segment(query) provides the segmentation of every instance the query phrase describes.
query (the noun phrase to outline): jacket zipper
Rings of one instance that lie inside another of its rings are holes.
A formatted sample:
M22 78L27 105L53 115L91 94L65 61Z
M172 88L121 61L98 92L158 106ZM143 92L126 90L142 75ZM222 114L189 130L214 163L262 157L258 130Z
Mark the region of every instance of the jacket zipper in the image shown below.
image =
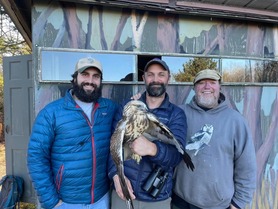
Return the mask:
M94 138L93 126L94 122L94 115L96 111L99 106L99 105L97 102L94 106L94 108L91 114L91 122L92 120L91 127L92 143L92 151L93 157L92 155L93 159L92 172L92 179L91 196L91 203L94 203L94 197L95 199L94 190L96 174L96 154ZM88 120L89 124L91 123Z
M91 195L91 204L94 203L94 197L95 197L94 193L94 189L96 173L96 156L95 152L94 135L93 129L94 119L94 115L96 111L99 106L99 103L95 103L94 107L91 114L91 123L87 116L84 112L83 110L82 113L87 122L90 127L91 133L92 139L91 137L92 145L92 163L92 178ZM80 108L78 105L76 106Z
M62 180L62 177L64 169L64 165L61 165L57 173L56 178L56 186L58 193L60 193L60 189Z

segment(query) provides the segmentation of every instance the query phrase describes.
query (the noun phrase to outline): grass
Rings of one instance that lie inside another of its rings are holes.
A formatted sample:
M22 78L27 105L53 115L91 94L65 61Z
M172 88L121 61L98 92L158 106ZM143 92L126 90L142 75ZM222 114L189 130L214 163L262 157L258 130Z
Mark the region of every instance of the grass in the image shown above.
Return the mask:
M6 168L5 151L5 145L4 143L0 143L0 178L1 178L6 175ZM20 209L34 209L37 207L34 204L26 203L21 202L20 205Z

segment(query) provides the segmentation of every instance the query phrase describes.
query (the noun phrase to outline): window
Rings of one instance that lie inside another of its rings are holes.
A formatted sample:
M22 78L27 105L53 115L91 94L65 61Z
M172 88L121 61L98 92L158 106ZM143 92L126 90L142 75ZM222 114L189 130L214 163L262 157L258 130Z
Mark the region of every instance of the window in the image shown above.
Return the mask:
M81 58L87 57L91 57L96 59L101 62L103 69L103 81L113 82L126 81L133 81L133 75L137 73L136 64L136 56L132 54L99 53L85 52L69 51L65 51L41 50L41 73L40 80L43 81L69 82L72 78L71 76L74 72L77 61Z
M172 55L154 54L138 54L128 53L106 52L100 52L85 50L81 51L65 49L53 49L41 48L39 54L41 58L39 65L40 79L41 82L69 82L72 78L71 76L74 72L76 63L80 58L87 57L95 58L101 62L103 69L103 82L114 83L126 83L131 84L141 82L144 69L147 62L154 58L159 58L165 61L168 65L171 71L171 83L180 83L189 82L191 83L196 73L196 69L201 70L204 66L218 69L222 75L222 81L228 84L231 83L273 83L278 82L278 61L273 60L242 58L226 58L191 56Z
M269 83L278 82L278 61L270 60L264 60L244 59L222 59L222 73L223 79L221 79L225 82L232 82L253 83Z

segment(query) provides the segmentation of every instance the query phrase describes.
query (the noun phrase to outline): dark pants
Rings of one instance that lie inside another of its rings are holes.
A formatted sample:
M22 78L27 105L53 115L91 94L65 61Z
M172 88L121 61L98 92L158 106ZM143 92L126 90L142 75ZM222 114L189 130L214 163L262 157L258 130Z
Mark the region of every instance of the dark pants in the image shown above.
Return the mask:
M184 200L176 195L174 192L172 195L171 209L203 209L201 208L200 208L189 203ZM226 208L229 209L230 209L230 207Z
M174 192L172 195L172 201L171 205L172 209L202 209L200 208L195 206L185 201L182 198L178 197Z

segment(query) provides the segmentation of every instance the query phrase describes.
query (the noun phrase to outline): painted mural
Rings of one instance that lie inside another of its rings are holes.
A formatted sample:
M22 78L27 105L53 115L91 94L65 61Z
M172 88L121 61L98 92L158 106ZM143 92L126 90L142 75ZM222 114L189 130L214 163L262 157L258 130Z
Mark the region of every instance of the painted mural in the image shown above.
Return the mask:
M144 11L140 11L128 9L115 9L113 10L101 7L79 5L67 3L57 3L53 2L48 5L35 6L33 14L34 18L33 26L33 45L38 46L64 48L93 49L98 50L127 51L154 52L190 54L222 55L231 56L262 57L272 58L277 57L277 49L276 44L278 40L277 34L278 26L268 25L265 23L238 22L230 20L220 20L209 18L202 18L168 14L160 14Z
M115 9L82 4L66 3L58 3L51 0L51 4L35 4L33 8L33 47L44 47L114 51L118 51L138 53L169 53L199 55L256 57L255 58L277 59L278 27L261 23L241 22L207 18L200 18L193 16L185 16L173 14L162 14L153 12L128 9ZM231 107L239 111L247 120L251 128L257 155L257 189L253 201L247 208L258 209L278 209L278 203L278 87L277 83L256 85L238 85L224 84L222 90L229 102ZM36 113L49 102L63 95L68 85L41 83L36 80L35 107ZM110 84L104 85L103 96L120 102L134 94L134 85L137 91L143 91L143 84L130 84ZM189 102L192 96L192 87L189 82L181 85L171 84L168 89L171 101L177 104L183 104ZM35 56L40 56L34 50ZM39 64L35 62L35 67Z

